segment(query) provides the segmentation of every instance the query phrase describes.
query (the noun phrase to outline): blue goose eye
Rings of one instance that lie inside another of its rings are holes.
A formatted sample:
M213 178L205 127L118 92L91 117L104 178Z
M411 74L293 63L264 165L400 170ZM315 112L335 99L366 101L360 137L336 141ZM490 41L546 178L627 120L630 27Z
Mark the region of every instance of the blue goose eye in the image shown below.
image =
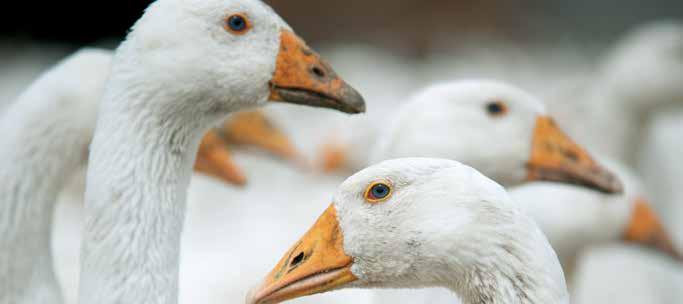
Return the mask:
M250 28L250 24L248 20L245 15L239 14L229 16L226 20L225 26L227 30L235 34L241 35L247 32Z
M365 198L368 202L375 203L387 200L390 196L392 194L392 190L391 186L387 183L383 182L375 182L368 187L365 194Z

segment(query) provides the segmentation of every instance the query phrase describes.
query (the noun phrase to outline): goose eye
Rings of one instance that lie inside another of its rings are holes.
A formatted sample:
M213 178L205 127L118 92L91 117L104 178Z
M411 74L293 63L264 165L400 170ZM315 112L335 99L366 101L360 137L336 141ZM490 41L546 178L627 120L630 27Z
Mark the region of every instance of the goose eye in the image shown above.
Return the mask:
M242 14L236 14L228 17L225 22L225 28L230 32L240 35L246 33L250 28L250 24L246 16Z
M493 101L495 102L491 102L486 105L486 110L490 116L498 117L504 115L508 112L508 109L506 104L500 101Z
M375 182L368 187L365 194L365 198L368 202L373 203L381 202L387 200L390 196L392 192L392 188L388 183L384 182Z

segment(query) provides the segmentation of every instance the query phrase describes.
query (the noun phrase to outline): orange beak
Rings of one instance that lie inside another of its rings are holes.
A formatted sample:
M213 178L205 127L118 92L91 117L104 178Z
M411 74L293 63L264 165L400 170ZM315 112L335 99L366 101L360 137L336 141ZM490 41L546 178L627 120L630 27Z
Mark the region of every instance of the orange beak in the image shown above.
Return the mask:
M235 114L223 124L221 131L224 139L231 144L254 146L264 150L276 156L286 160L300 160L302 157L288 137L269 120L262 111L251 111L247 112L241 112Z
M638 199L636 202L632 212L630 221L622 237L624 241L635 243L660 251L669 255L675 259L683 262L683 255L677 251L672 241L655 212L651 208L649 203L643 199Z
M552 181L580 185L606 193L619 193L623 191L622 185L618 178L609 171L603 168L582 148L561 131L550 117L538 117L534 133L530 160L527 165L528 171L527 179L531 181L535 180Z
M327 143L322 146L321 151L322 156L320 160L321 166L324 173L330 173L341 170L343 168L347 165L347 149L348 147L342 144L332 143Z
M319 107L329 108L352 114L365 112L366 107L363 97L354 89L340 78L328 64L314 51L307 46L303 40L290 31L282 30L280 37L280 49L276 61L276 68L270 83L270 100Z
M246 178L243 172L234 162L224 140L213 129L205 135L201 142L194 168L198 172L217 178L225 182L240 186L246 185Z
M331 205L323 214L314 225L295 246L290 249L265 279L261 285L249 293L247 303L254 304L270 304L279 303L291 299L323 292L338 288L358 279L351 271L353 259L345 254L343 248L343 236L338 223L335 206Z

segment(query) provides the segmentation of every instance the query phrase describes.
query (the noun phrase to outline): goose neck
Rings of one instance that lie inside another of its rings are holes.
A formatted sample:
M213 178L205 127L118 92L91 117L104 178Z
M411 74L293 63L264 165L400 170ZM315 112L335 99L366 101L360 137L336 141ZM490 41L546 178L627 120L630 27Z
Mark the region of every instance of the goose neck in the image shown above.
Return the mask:
M80 295L81 303L177 303L180 239L184 220L186 191L191 177L192 167L203 129L209 127L196 120L180 121L143 108L123 107L119 105L133 105L154 102L155 95L132 91L124 95L105 94L91 149L87 180L85 220L85 229L82 253L82 266Z

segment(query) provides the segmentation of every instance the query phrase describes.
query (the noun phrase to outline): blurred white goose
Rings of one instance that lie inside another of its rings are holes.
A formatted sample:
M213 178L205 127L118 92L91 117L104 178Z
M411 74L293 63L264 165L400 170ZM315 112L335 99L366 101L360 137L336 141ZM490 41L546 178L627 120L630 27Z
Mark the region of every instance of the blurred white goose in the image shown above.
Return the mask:
M683 92L667 97L669 104L653 103L644 107L649 115L645 130L641 133L644 140L643 144L639 147L638 167L643 175L643 179L653 198L659 205L660 210L665 211L664 215L667 224L671 226L677 244L683 244L683 225L680 219L683 218L683 192L680 186L680 182L683 178L683 167L679 159L683 149L683 142L680 137L683 132ZM678 65L671 64L670 73L680 73L669 81L676 83L678 90L683 91L683 72L679 70L683 68L683 29L683 23L669 23L666 27L662 25L659 31L664 32L659 36L670 35L671 44L667 54L677 54Z
M86 189L85 230L81 258L80 303L176 303L178 298L179 247L184 217L186 192L194 159L202 133L232 112L264 105L269 100L273 100L332 108L351 113L363 112L366 107L361 96L337 76L325 62L291 31L290 27L265 4L256 0L158 0L151 5L117 50L101 104L90 155Z
M562 97L562 102L556 102L551 110L561 124L567 127L567 132L581 143L607 157L632 165L642 137L642 125L647 114L656 108L666 104L680 103L683 99L683 24L673 22L656 22L638 27L619 41L613 50L607 54L604 62L597 73L597 78L591 81L583 94L573 91ZM610 134L606 138L600 134ZM602 130L598 134L594 130Z
M289 299L342 288L417 288L440 286L448 288L462 298L464 303L569 303L564 276L556 256L545 237L532 219L525 215L509 197L503 188L470 167L449 160L415 158L386 161L361 171L348 179L339 187L331 205L308 232L288 251L260 286L251 292L246 303L278 303Z
M570 186L546 183L534 183L510 189L510 194L528 214L532 216L546 234L561 260L570 285L574 303L676 303L681 295L680 287L683 282L683 269L681 251L670 238L669 232L675 232L672 226L663 224L655 211L657 206L651 206L645 199L645 193L637 177L626 168L615 162L601 159L601 163L614 170L625 184L625 193L621 195L605 195ZM555 198L551 203L539 198L550 196ZM622 244L612 243L619 240L627 242ZM640 248L631 245L640 245Z
M576 144L560 130L546 113L544 105L538 99L518 88L501 82L486 80L469 80L444 83L431 86L416 94L411 101L400 108L391 123L379 136L372 157L372 162L401 157L434 157L458 160L479 170L487 176L506 186L518 185L530 180L545 180L579 184L606 192L618 192L622 190L619 181L610 173L599 166L586 151Z
M638 178L624 166L606 159L601 159L601 163L616 172L625 185L625 193L610 195L566 185L547 183L532 183L510 189L510 195L529 215L533 217L546 234L557 253L568 276L572 275L578 254L592 245L601 244L622 240L654 249L666 254L679 261L683 261L683 257L672 241L667 230L646 198L646 194ZM553 197L552 202L542 198Z
M111 52L103 50L87 49L76 53L48 71L30 86L0 117L0 127L7 132L0 139L0 211L0 247L9 249L0 251L0 303L59 303L62 299L54 276L50 246L51 241L53 212L57 197L73 175L85 165L96 121L98 105L112 59ZM221 137L212 131L203 140L195 167L197 171L217 177L227 182L235 182L234 168ZM238 117L230 120L223 129L240 136L242 142L264 147L259 140L253 140L243 137L257 134L278 139L273 148L287 147L287 143L276 129L258 130L264 123L256 113L250 113L249 121ZM257 130L244 131L246 123Z
M102 66L108 66L111 58L101 51L89 50L76 54L42 76L4 112L0 120L0 128L5 131L0 139L0 248L0 299L0 303L60 303L62 299L59 286L54 276L50 246L53 210L58 195L73 173L85 163L96 119L98 94L107 74L101 71ZM83 77L68 77L77 74Z
M651 121L646 131L646 140L643 146L642 154L639 160L639 167L643 175L643 180L659 210L663 211L664 220L671 229L676 244L683 244L683 195L683 187L680 186L683 179L683 163L679 160L683 152L683 143L680 138L683 133L683 107L674 108L670 107L662 109L651 117Z

